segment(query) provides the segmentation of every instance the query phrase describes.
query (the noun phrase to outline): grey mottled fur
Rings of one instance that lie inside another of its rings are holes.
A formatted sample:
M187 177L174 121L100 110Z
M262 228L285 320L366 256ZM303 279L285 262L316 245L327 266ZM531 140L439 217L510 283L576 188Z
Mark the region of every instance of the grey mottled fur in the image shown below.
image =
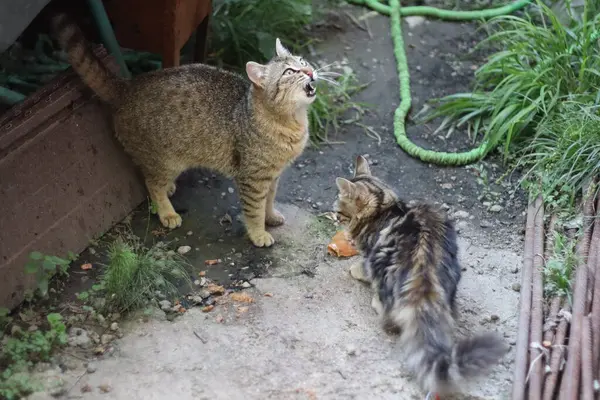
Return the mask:
M358 157L353 179L337 178L339 196L335 206L339 216L348 226L348 230L361 252L362 261L351 267L351 275L355 278L370 284L374 292L372 306L381 315L385 328L399 332L399 341L405 352L404 360L424 390L440 394L456 391L462 380L481 374L505 354L507 347L497 335L489 333L457 341L454 337L455 328L453 316L457 286L462 275L457 256L458 251L454 226L442 212L427 204L407 205L383 182L372 176L368 163L364 158Z

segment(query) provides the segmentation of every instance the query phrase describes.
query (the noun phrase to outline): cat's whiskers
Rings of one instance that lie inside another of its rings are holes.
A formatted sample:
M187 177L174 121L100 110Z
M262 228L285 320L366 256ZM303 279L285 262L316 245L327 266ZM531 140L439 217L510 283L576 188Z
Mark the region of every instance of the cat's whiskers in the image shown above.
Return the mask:
M326 77L319 76L318 79L319 81L323 81L333 85L335 86L339 86L339 83L333 80Z
M335 64L335 62L331 62L333 63L330 63L326 65L320 67L315 70L317 72L318 72L324 69L329 67L334 64Z
M343 74L332 71L322 71L324 72L319 72L319 75L326 76L342 76Z

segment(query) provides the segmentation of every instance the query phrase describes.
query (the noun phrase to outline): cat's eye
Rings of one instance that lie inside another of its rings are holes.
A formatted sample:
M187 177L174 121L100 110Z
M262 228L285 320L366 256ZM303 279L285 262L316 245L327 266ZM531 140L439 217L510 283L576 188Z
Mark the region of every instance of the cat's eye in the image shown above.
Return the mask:
M292 75L296 73L297 71L291 68L287 68L284 72L284 75Z

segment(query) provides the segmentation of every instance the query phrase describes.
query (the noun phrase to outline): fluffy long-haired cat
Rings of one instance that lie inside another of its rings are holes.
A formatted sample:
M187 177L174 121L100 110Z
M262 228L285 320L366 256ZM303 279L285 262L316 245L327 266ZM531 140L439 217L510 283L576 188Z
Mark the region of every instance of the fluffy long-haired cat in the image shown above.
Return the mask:
M72 66L86 84L103 100L112 106L116 136L143 174L150 197L156 205L160 221L164 226L172 229L180 226L183 220L173 207L169 199L176 189L175 180L185 170L197 167L209 168L235 179L239 189L246 228L251 241L258 247L271 246L275 241L264 227L284 224L284 216L273 207L279 177L282 172L304 149L308 138L307 108L315 100L317 73L310 64L300 57L291 54L277 38L276 45L276 56L264 65L254 62L247 62L246 71L249 82L241 76L202 64L187 65L144 74L129 81L123 80L112 74L94 55L79 28L63 15L58 15L51 20L55 36L68 54Z
M334 208L361 252L362 260L351 267L350 273L354 278L371 284L374 294L371 305L382 318L385 327L399 332L399 342L405 352L405 362L424 390L440 394L455 392L462 380L481 374L485 369L498 362L508 348L497 335L489 333L462 340L454 340L454 311L457 286L461 277L461 271L457 256L456 234L453 224L438 210L427 204L408 206L382 181L371 175L368 163L364 158L359 156L356 163L353 179L336 178L339 194Z

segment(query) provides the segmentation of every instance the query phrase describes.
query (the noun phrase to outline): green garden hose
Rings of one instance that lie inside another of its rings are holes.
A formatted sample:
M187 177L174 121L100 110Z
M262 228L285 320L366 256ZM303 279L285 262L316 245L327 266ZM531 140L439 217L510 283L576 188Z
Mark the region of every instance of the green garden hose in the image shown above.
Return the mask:
M454 11L437 9L433 7L423 6L401 7L399 0L390 0L388 5L381 3L377 0L347 0L351 3L366 6L380 13L391 16L391 34L393 42L399 80L401 101L394 115L394 134L400 147L411 156L419 159L424 162L446 166L466 165L478 161L486 155L489 148L486 141L470 151L458 153L451 153L428 150L418 146L407 137L405 123L408 112L411 106L410 78L401 25L401 16L412 16L419 15L457 21L473 20L490 18L511 13L529 4L531 0L519 0L509 5L492 9L476 11Z

